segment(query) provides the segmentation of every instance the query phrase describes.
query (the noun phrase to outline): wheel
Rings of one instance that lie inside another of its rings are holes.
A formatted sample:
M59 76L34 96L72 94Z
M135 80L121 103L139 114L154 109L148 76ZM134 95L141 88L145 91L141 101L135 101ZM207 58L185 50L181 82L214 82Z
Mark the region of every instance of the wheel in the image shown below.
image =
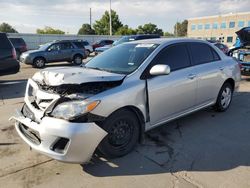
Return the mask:
M90 54L91 53L90 50L86 50L86 56L88 57Z
M127 154L132 150L133 150L137 143L138 142L140 129L139 128L139 122L137 116L132 112L128 110L124 109L118 111L114 113L109 117L108 117L102 125L102 128L108 132L108 134L102 141L97 148L99 152L101 152L105 157L110 158L114 158L123 156Z
M81 55L75 55L73 59L73 63L76 65L81 65L82 63L83 58L82 57Z
M233 89L231 84L229 83L225 83L222 87L218 95L217 101L215 107L216 110L220 112L222 112L226 111L229 107L231 103L233 94Z
M33 66L37 68L41 68L45 67L45 59L41 57L38 57L37 59L36 57L33 63Z

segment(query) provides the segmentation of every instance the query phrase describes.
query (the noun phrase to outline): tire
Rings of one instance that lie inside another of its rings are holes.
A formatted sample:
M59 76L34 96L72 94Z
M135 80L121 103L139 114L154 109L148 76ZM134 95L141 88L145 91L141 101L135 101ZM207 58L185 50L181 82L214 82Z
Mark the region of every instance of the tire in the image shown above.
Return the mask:
M233 88L231 84L227 82L222 86L222 87L218 95L216 105L215 103L215 107L216 111L221 112L222 112L226 111L229 107L231 103L233 94Z
M82 63L83 57L81 55L77 54L78 55L75 55L73 59L73 63L76 65L81 65Z
M91 52L89 51L91 50L86 50L86 56L89 57Z
M99 145L97 149L103 155L108 158L114 158L121 157L127 154L134 149L139 139L140 128L139 127L139 122L137 116L132 112L128 110L124 109L118 111L114 113L109 117L104 122L101 127L108 132L108 134L102 141Z
M44 68L45 67L45 63L46 63L45 59L41 57L37 57L39 58L35 58L33 62L33 66L37 68Z

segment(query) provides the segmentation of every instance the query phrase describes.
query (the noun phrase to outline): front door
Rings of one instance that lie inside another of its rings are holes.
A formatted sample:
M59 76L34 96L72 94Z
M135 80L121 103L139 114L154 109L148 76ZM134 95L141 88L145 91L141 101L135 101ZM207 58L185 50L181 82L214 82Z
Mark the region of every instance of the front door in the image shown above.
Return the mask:
M180 44L172 45L162 50L152 62L153 65L160 64L166 64L170 66L171 71L169 75L156 76L148 79L148 88L149 108L150 122L152 126L159 124L162 122L172 118L184 112L189 110L195 106L196 99L197 81L196 76L194 73L194 69L190 65L190 60L187 48L185 44Z

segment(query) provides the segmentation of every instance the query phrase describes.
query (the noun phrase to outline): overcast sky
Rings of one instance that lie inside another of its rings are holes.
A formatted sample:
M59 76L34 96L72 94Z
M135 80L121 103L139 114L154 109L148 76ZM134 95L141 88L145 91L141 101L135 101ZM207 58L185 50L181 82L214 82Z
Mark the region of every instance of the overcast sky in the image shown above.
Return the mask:
M83 23L89 23L89 8L92 8L92 20L100 19L104 11L109 9L109 0L0 0L0 22L7 22L14 26L19 32L28 33L34 33L37 28L42 28L45 26L55 27L71 34L75 34ZM233 13L240 12L250 11L250 0L129 0L112 0L112 7L118 14L123 24L126 24L133 28L150 22L156 24L165 31L173 32L173 26L177 20L181 21L188 18L228 13L233 12Z

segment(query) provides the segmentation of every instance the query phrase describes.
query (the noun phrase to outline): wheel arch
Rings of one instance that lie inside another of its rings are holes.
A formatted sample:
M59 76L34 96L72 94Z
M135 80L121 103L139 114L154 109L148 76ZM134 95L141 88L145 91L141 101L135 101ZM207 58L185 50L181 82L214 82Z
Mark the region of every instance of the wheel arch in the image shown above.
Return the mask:
M145 118L142 112L138 107L130 105L126 106L124 106L120 108L119 108L110 114L109 116L118 111L125 109L130 111L134 113L136 116L139 122L140 134L139 141L142 142L143 142L144 138L145 126L146 121L145 123Z
M39 58L41 58L45 60L45 64L47 61L47 59L43 56L40 55L33 58L33 64L35 60Z
M229 83L232 87L232 88L234 92L235 86L235 80L231 78L229 78L226 80L225 81L223 84L224 86L225 83Z

